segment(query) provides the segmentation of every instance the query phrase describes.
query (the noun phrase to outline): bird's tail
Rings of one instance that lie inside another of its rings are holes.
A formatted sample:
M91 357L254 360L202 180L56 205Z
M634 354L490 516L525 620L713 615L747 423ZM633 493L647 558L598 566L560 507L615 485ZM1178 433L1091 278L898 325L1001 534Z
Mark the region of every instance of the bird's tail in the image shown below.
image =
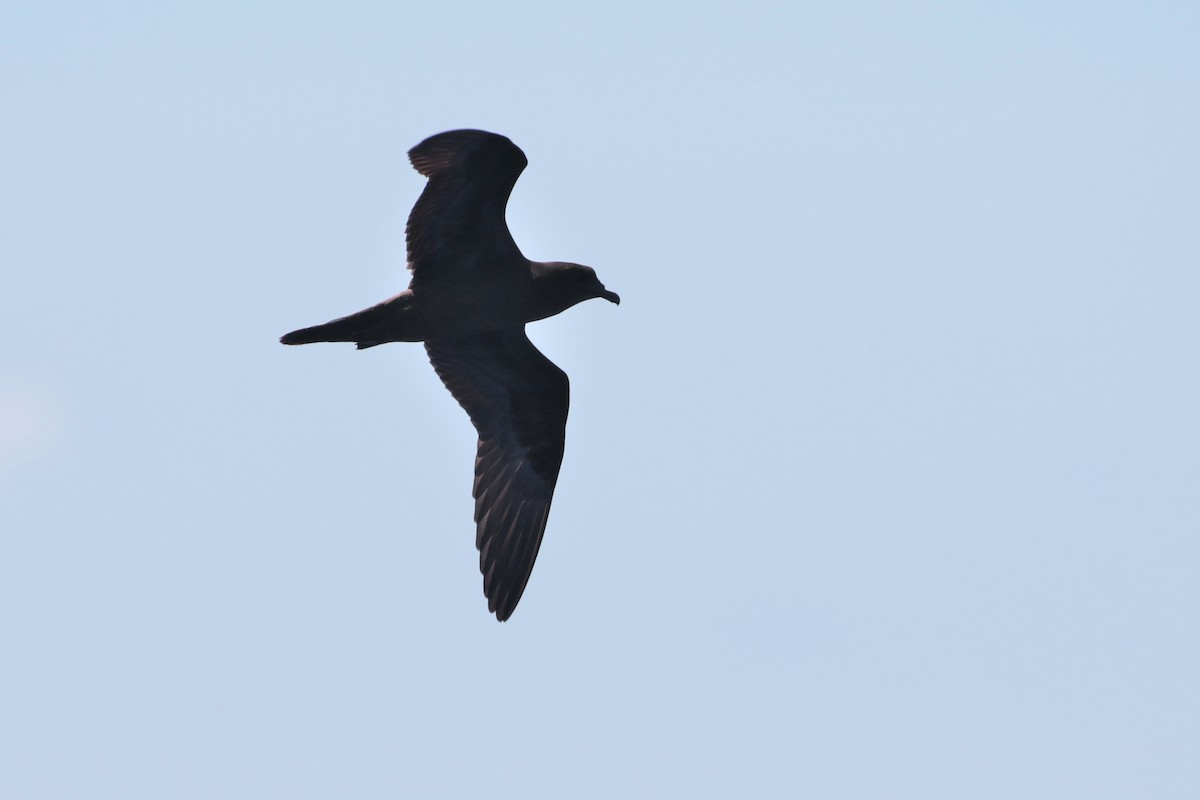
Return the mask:
M387 342L408 340L403 328L403 312L408 306L411 295L406 292L395 297L364 310L323 324L293 331L281 337L280 342L286 345L296 345L320 342L354 342L359 350Z

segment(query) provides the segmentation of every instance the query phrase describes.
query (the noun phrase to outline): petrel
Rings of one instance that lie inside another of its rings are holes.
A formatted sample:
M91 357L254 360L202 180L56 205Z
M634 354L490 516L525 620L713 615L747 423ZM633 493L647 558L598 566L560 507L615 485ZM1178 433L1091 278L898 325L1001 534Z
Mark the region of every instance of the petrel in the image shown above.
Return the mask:
M505 209L514 184L528 163L524 153L505 136L478 130L455 130L429 137L407 153L412 166L429 180L407 219L406 235L408 268L413 274L407 290L370 308L324 324L290 332L279 340L287 346L317 342L355 342L359 350L389 342L423 342L436 373L470 418L478 433L474 485L476 540L488 609L502 622L512 615L528 582L543 536L563 454L569 399L568 376L532 345L525 333L524 324L552 316L582 301L600 297L619 304L619 295L607 290L590 267L573 263L529 261L518 249L505 222Z

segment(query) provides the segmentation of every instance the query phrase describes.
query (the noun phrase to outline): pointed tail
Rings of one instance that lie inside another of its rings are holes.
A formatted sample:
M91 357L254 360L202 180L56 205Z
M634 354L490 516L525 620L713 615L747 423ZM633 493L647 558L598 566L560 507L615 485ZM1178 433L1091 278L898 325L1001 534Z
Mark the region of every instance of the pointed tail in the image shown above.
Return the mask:
M286 345L296 345L320 342L355 342L360 350L390 341L405 341L402 312L408 307L412 294L406 292L362 311L319 325L293 331L281 337L280 342Z

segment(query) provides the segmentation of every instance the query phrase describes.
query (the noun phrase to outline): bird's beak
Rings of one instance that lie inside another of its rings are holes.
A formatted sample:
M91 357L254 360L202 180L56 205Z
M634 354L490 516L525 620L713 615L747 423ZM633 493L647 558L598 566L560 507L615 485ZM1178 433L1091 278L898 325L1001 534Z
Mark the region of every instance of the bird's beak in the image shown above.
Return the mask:
M601 292L600 296L609 301L615 304L620 304L620 298L617 293L606 290Z

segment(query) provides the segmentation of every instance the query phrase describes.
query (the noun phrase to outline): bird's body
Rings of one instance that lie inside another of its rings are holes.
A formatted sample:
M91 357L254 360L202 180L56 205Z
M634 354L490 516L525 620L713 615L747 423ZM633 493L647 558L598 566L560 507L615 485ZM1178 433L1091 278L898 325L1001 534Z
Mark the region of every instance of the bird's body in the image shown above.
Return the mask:
M599 296L619 304L619 296L606 290L589 267L563 262L531 262L520 253L508 230L503 214L513 185L527 163L524 154L505 137L481 131L461 130L431 136L408 153L414 167L430 179L409 217L407 229L408 265L414 276L407 291L355 314L284 335L282 343L353 342L361 349L389 342L424 342L435 371L469 415L479 434L475 485L477 540L489 609L501 620L507 619L522 595L541 542L562 457L569 397L567 376L528 342L523 325L558 313L579 302Z

